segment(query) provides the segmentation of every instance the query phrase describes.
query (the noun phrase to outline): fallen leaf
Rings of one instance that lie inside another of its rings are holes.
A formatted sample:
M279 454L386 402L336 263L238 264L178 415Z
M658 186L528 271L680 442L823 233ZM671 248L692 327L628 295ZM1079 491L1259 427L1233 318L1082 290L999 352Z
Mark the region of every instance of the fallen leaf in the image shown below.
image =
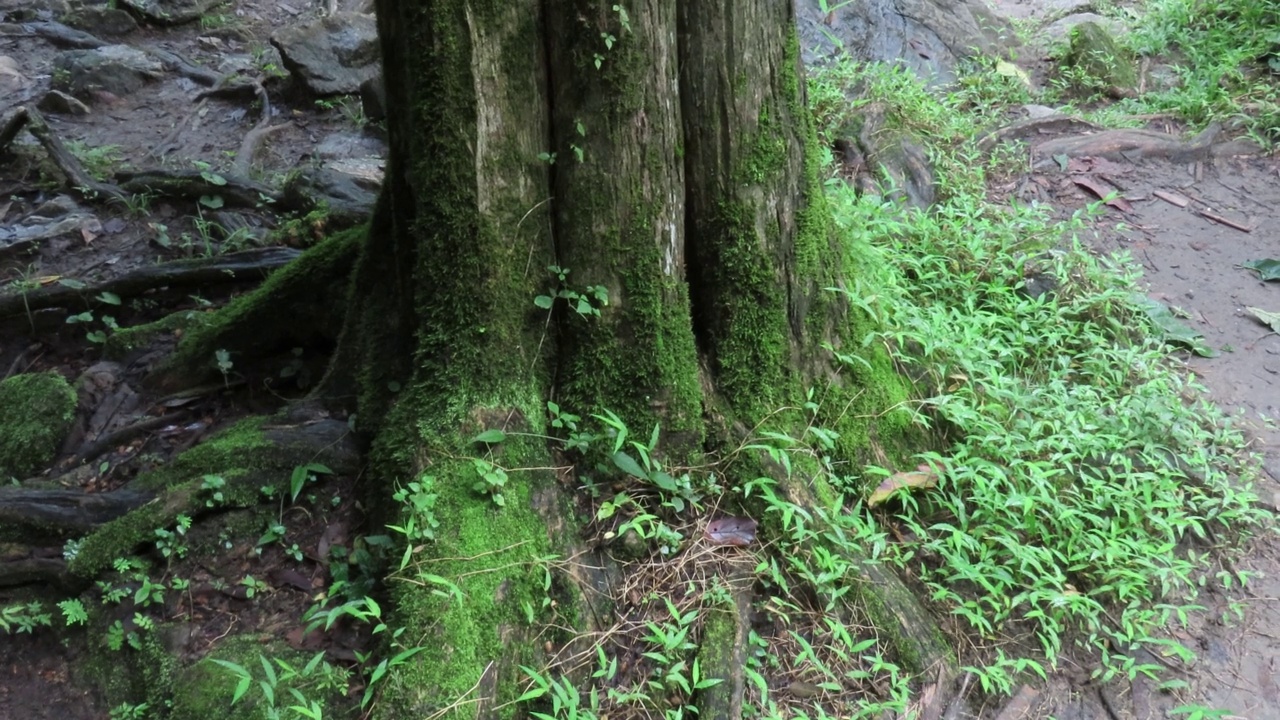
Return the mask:
M1133 209L1129 202L1119 195L1116 189L1098 182L1095 178L1089 176L1073 177L1073 182L1078 186L1086 189L1102 200L1105 204L1125 213L1132 213Z
M1131 298L1135 305L1144 311L1153 323L1162 333L1163 338L1166 342L1187 347L1202 357L1215 357L1218 353L1207 345L1202 334L1178 320L1167 306L1140 293L1135 293Z
M1280 333L1280 313L1269 311L1254 307L1245 308L1257 319L1270 327L1273 332Z
M922 464L914 471L895 473L884 480L872 493L867 500L867 507L875 507L882 504L898 491L904 488L921 489L936 487L938 476L928 465Z
M1002 76L1014 78L1020 81L1026 88L1031 89L1032 85L1029 77L1026 72L1014 64L1004 60L996 62L996 73Z
M1264 281L1276 280L1280 280L1280 259L1269 259L1252 260L1242 263L1243 267L1253 270L1259 273L1260 279Z
M735 546L746 546L755 541L758 522L752 518L730 517L725 517L709 522L704 532L705 537L713 544Z

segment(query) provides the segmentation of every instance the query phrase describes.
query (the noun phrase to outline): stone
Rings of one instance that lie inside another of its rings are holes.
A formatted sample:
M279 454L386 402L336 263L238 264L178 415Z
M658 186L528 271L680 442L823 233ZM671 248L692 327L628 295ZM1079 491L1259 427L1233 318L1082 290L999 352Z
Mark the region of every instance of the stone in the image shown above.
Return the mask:
M125 45L108 45L96 49L63 51L54 59L53 88L64 91L81 98L92 97L94 91L106 92L118 96L124 96L137 91L149 82L162 76L164 68L159 61L141 50Z
M90 108L84 103L70 94L57 90L50 90L37 104L38 109L51 114L79 115L83 116L91 113Z
M955 68L960 60L976 56L1005 56L1019 44L1009 21L997 15L981 0L858 0L844 3L824 15L816 2L796 2L797 28L805 64L815 64L844 52L857 61L902 63L931 83L950 83L956 79Z
M350 94L359 92L362 83L378 75L380 71L376 21L374 16L360 13L337 13L331 16L280 30L271 37L272 44L279 50L287 69L312 92L318 95Z
M1078 24L1071 32L1069 49L1063 60L1064 66L1073 68L1086 77L1095 80L1107 89L1109 94L1116 96L1126 96L1135 93L1137 85L1137 76L1133 62L1129 55L1100 24L1090 22Z
M198 20L218 5L223 4L224 0L118 0L124 5L145 17L148 22L160 25L178 25Z
M100 37L110 37L126 35L136 31L139 27L137 21L128 13L119 9L103 6L88 6L77 9L62 19L65 25L91 33Z
M1127 33L1127 28L1117 20L1088 12L1067 15L1041 28L1040 35L1049 42L1059 42L1067 40L1074 29L1083 23L1093 23L1104 28L1113 36L1119 36Z

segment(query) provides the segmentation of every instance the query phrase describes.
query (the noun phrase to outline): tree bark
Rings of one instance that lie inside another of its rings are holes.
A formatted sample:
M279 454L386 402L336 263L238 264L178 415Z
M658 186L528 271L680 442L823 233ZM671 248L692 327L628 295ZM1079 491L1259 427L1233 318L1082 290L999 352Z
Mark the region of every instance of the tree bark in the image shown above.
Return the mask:
M505 717L526 686L520 666L538 666L614 620L615 605L597 600L618 579L616 564L588 573L546 559L594 553L573 488L579 482L549 450L547 400L578 415L613 410L638 437L662 427L656 457L692 464L769 418L780 428L799 416L772 412L840 373L821 344L840 346L855 332L844 304L827 292L853 271L832 234L820 187L789 0L646 0L625 4L596 0L478 2L463 0L377 1L388 104L389 159L385 187L355 269L345 323L323 392L331 398L358 387L357 427L372 440L370 500L402 529L412 513L388 500L396 488L431 494L433 538L417 537L392 586L397 621L433 649L390 675L379 711L381 717ZM887 407L888 358L873 357L866 373L849 377L840 417L872 416ZM702 717L730 717L750 690L739 669L731 682L700 699ZM717 622L733 648L722 659L741 655L751 620L741 599L738 612ZM506 468L503 502L477 489L477 463ZM471 439L488 429L504 431L500 442L480 444ZM798 480L792 496L808 503L812 491ZM560 294L550 313L533 299ZM931 646L916 659L944 662ZM849 433L864 448L874 431ZM884 572L875 581L902 584ZM832 490L815 488L825 503Z

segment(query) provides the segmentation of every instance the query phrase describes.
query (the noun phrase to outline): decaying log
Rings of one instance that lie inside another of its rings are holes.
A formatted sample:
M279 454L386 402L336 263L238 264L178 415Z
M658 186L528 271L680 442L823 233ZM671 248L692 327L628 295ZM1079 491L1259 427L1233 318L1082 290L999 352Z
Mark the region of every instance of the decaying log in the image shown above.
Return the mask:
M220 256L176 261L139 269L93 286L76 289L61 284L42 287L19 294L0 296L0 317L18 315L45 308L87 305L90 298L107 291L123 297L137 295L150 290L163 287L203 287L230 282L260 279L270 272L286 265L301 254L299 250L277 247L245 250Z
M34 544L47 544L85 535L104 523L119 517L149 501L155 496L151 493L127 490L102 493L86 493L77 489L10 487L0 488L0 541Z

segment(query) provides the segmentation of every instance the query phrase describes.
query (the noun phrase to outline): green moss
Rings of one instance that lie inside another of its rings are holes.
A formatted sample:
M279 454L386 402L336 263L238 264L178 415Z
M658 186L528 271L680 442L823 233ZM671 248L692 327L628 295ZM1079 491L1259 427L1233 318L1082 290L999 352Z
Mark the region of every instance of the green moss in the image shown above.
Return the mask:
M273 687L276 709L281 710L289 706L301 704L290 689L297 690L309 702L317 702L324 710L325 717L348 717L344 710L351 710L356 698L346 698L338 689L321 687L323 668L319 663L308 677L300 675L313 656L294 650L279 639L264 643L261 634L242 634L221 640L207 656L192 664L174 670L168 688L173 704L168 720L204 720L215 717L221 720L257 720L267 716L271 707L262 692L260 683L268 678L262 666L264 658L273 665L277 680ZM217 659L232 663L248 671L256 679L239 703L230 704L239 678L229 670L213 661ZM281 663L299 672L299 676L291 678Z
M161 335L179 330L186 330L203 322L202 313L186 310L171 314L152 322L116 330L109 335L104 346L104 356L112 360L120 360L125 358L131 353L147 346Z
M243 357L256 357L283 347L306 344L331 335L345 309L346 287L359 246L367 231L365 226L336 233L309 249L288 265L274 272L255 290L238 298L217 312L196 315L197 321L183 337L173 355L156 371L162 377L175 377L188 384L218 374L214 354L219 350L230 351L233 363Z
M544 621L544 569L534 560L551 552L544 517L537 512L538 497L554 486L554 478L546 471L512 472L503 492L505 502L502 508L472 488L477 477L469 459L445 461L431 468L439 495L434 512L440 522L435 541L427 545L393 587L397 623L407 626L406 638L432 638L433 648L393 674L379 711L383 717L419 717L432 714L470 694L478 684L490 686L497 706L512 702L522 690L518 664L536 665L528 613L535 613ZM547 458L542 440L509 438L492 460L506 466L546 466ZM476 710L465 704L442 717L472 717ZM501 661L502 672L481 682L485 672L495 672L493 661ZM515 717L515 706L500 713L500 717Z
M43 372L17 375L0 382L0 478L7 476L24 478L39 471L53 460L70 426L77 403L76 393L62 376L54 372Z
M79 553L69 565L71 572L90 578L109 566L115 558L131 554L138 545L153 540L155 529L171 527L179 514L190 514L204 508L210 494L202 488L206 474L225 478L221 507L254 507L262 500L261 488L268 485L281 494L287 488L292 468L314 460L315 448L309 445L292 446L271 441L262 431L269 418L250 416L180 455L171 462L137 477L130 488L158 493L156 500L102 525L84 539Z

